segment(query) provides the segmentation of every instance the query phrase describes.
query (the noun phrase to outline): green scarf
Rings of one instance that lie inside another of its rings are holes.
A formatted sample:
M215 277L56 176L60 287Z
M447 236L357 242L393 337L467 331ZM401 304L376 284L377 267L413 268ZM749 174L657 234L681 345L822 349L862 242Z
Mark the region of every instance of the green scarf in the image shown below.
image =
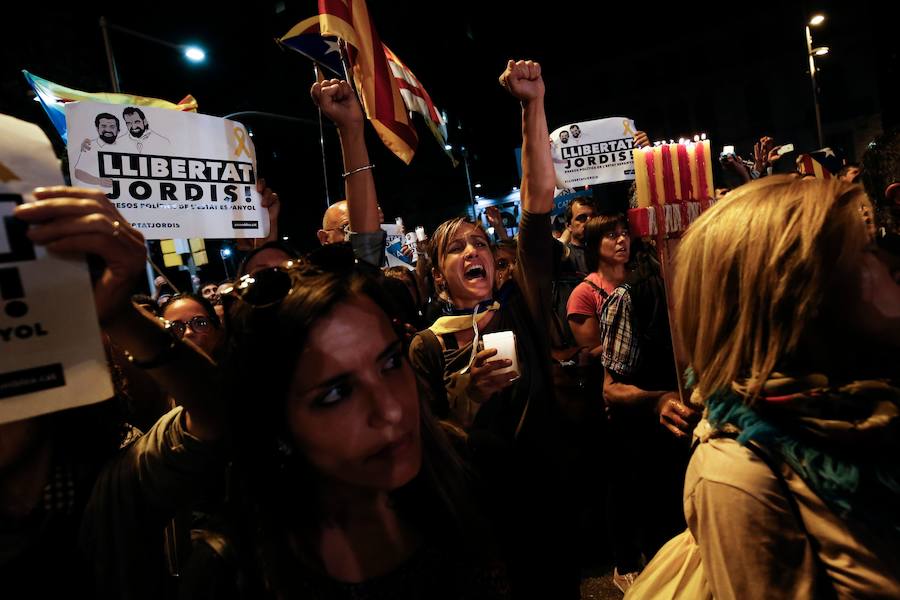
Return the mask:
M786 462L822 500L843 519L853 519L866 523L877 531L888 530L894 539L900 542L900 389L882 380L859 381L831 388L826 377L817 374L798 378L774 374L764 384L757 400L748 406L749 386L736 384L730 389L713 394L706 400L709 422L715 429L730 424L742 430L736 441L745 445L751 439Z

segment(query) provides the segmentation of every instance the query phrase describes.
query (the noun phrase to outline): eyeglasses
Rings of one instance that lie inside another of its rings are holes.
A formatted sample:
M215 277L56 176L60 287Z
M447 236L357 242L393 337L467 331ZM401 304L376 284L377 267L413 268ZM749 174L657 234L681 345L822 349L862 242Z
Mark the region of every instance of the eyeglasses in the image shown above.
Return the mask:
M181 338L184 336L188 327L195 332L208 332L212 325L208 317L198 315L188 320L187 322L179 320L169 321L169 327L176 337Z
M331 228L324 229L324 231L329 232L341 230L344 234L345 241L349 241L351 232L351 227L349 222L343 225Z
M298 277L301 273L326 272L346 272L363 265L357 261L351 245L347 242L324 245L296 261L289 261L283 266L268 268L243 276L230 287L222 292L223 296L237 298L255 308L264 308L278 304L293 292ZM379 271L374 266L372 272Z
M626 228L622 230L616 230L605 232L603 235L604 238L615 241L616 240L623 236L626 237L630 237L630 232Z

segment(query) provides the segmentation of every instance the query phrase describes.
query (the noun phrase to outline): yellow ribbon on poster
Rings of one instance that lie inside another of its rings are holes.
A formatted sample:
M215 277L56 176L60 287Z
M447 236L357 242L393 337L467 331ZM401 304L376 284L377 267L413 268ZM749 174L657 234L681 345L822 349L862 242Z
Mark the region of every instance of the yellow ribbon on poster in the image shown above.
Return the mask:
M634 132L631 127L630 121L626 119L623 122L623 136L627 136L634 137Z
M237 148L235 150L235 157L239 157L242 152L246 154L248 158L252 158L246 145L246 139L245 135L244 130L238 127L234 127L233 131L238 144Z

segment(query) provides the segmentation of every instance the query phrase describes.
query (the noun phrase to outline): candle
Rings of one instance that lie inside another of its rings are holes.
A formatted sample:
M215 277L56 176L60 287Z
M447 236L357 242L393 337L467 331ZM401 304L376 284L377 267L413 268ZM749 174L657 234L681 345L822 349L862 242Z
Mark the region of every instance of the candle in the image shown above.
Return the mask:
M658 168L655 158L657 148L653 147L646 152L644 158L646 163L647 177L649 192L648 197L649 201L649 205L658 205L658 189L656 182L656 172Z
M663 203L671 203L675 201L675 184L672 154L672 149L670 144L666 144L660 147L663 179Z
M677 146L677 162L679 174L679 184L680 192L679 199L686 202L692 199L691 169L688 154L688 144L682 143Z
M646 207L650 205L648 172L646 158L649 149L645 148L644 149L634 148L633 153L637 197L638 207Z
M688 153L691 175L692 197L697 200L701 195L699 183L699 174L697 166L697 162L698 144L694 143L688 144Z
M697 191L699 200L706 198L707 180L706 158L707 158L706 148L704 148L703 142L696 145L695 153L698 178L698 186Z
M514 372L519 373L516 349L515 334L511 331L500 331L502 332L489 333L482 336L484 345L484 349L497 349L497 354L489 360L511 360L511 366L506 368L495 370L493 374L500 374L510 372Z
M656 200L652 204L661 204L665 203L665 199L663 171L664 169L662 154L662 145L653 148L654 175L651 179L651 183L655 186L656 192Z
M707 188L704 190L706 198L714 198L714 186L712 170L711 149L709 139L703 141L704 154L705 158L706 177Z

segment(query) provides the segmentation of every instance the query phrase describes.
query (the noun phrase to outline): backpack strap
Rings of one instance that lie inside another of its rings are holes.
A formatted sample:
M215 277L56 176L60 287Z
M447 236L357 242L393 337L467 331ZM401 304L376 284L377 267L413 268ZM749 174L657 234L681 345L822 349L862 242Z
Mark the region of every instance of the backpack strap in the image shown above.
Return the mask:
M600 294L604 301L608 299L609 293L597 285L587 277L582 280L594 289L594 290Z

